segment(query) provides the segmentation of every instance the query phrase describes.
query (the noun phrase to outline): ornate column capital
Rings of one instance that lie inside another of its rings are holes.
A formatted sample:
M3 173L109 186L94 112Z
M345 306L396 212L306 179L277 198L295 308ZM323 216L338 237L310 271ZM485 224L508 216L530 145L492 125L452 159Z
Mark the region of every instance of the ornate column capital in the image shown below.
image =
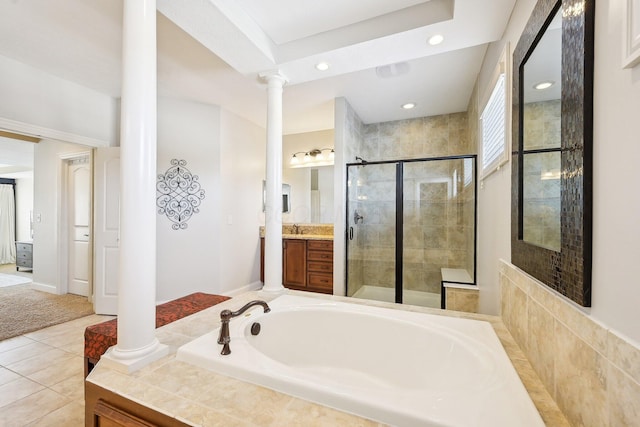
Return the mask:
M288 80L284 74L279 70L271 70L267 71L263 71L258 74L260 80L268 84L269 87L277 86L275 87L281 87L285 86L288 82Z

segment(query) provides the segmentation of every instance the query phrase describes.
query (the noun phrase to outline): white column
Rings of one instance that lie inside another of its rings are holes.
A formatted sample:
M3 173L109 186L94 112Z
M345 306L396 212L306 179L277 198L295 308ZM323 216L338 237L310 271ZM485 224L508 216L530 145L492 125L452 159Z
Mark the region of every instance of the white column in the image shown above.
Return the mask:
M282 101L283 87L286 82L286 78L278 72L272 72L259 75L267 82L268 101L267 112L266 178L265 217L265 242L264 291L273 292L279 292L284 290L282 282L282 154Z
M134 371L168 353L168 347L160 344L155 335L156 275L156 216L155 199L157 135L156 16L156 0L125 0L123 18L123 65L121 111L120 216L120 245L118 299L118 328L117 345L105 355L108 363L128 372Z

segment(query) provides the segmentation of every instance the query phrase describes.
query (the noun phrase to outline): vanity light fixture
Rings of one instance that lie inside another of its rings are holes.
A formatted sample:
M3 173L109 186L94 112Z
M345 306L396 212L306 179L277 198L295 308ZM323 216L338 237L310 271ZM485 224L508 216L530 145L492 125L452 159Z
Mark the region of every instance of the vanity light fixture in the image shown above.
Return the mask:
M440 34L436 34L436 35L431 36L428 40L429 45L434 46L438 45L444 41L444 36Z
M410 102L402 105L401 108L405 109L406 110L410 110L416 107L416 104L412 102Z
M534 85L534 89L539 90L544 90L549 88L555 84L555 82L553 81L543 81Z
M329 69L330 67L330 65L326 62L322 61L324 62L320 62L315 65L315 68L320 71L325 71Z
M303 167L322 166L333 165L335 156L335 152L333 148L323 148L319 149L315 149L305 152L297 152L293 154L290 160L290 165L294 168ZM302 156L302 163L300 160L300 156Z

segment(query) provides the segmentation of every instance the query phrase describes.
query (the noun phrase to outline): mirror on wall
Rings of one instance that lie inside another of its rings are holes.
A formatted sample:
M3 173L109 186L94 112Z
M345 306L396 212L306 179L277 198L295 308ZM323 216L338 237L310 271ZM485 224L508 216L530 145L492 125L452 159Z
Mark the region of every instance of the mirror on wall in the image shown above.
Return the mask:
M522 95L523 183L523 241L556 251L560 251L560 211L561 207L560 188L561 154L561 103L562 19L562 8L560 8L544 31L541 38L523 65L522 74Z
M290 212L283 216L283 222L292 223L333 224L335 218L334 205L334 170L333 161L334 133L332 129L283 135L283 180L291 185L291 191L292 203Z
M516 145L512 158L512 263L558 292L583 306L591 306L592 148L594 0L539 0L513 53L513 140Z

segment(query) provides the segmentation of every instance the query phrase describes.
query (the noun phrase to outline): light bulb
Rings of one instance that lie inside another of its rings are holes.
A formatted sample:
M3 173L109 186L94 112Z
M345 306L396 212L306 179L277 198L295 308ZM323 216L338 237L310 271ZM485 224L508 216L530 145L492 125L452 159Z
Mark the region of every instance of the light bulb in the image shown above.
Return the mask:
M311 159L311 157L309 153L307 153L309 152L305 153L303 160L305 162L309 162Z
M329 154L329 158L330 160L334 160L335 156L335 152L332 148Z
M290 160L290 164L297 164L299 163L299 159L297 157L295 153Z

